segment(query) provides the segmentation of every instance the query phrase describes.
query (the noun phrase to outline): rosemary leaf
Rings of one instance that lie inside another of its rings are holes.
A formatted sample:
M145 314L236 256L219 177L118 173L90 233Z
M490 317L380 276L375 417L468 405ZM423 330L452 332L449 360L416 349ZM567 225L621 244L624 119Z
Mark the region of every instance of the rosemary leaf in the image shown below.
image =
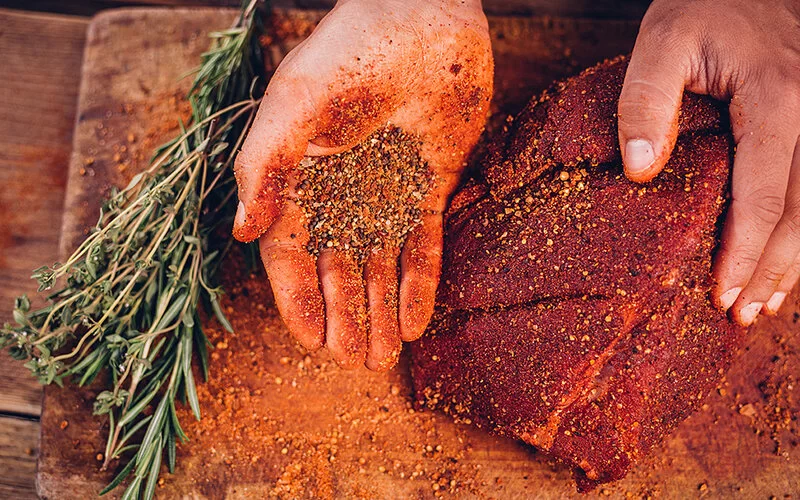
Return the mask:
M160 471L162 456L161 450L163 446L163 440L162 436L159 436L157 441L154 446L155 450L151 465L145 476L147 479L146 487L143 496L146 498L153 498Z
M100 496L104 495L112 491L124 481L131 472L136 463L131 460L126 465L104 489L99 492Z

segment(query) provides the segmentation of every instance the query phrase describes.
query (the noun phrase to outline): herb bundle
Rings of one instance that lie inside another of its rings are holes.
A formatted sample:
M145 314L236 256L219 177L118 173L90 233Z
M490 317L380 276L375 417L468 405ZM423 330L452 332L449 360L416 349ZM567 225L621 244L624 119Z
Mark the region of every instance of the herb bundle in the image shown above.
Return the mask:
M98 222L86 239L65 262L37 269L32 276L39 282L39 291L51 290L48 306L33 311L28 297L17 298L13 314L16 325L5 324L0 331L0 347L7 347L13 357L22 361L43 384L71 382L85 386L102 373L107 379L107 389L99 393L94 404L94 414L108 416L109 430L103 465L104 469L115 459L128 460L115 478L100 494L109 492L131 476L122 498L152 498L164 458L171 473L175 467L177 441L187 441L176 414L176 403L187 401L197 419L201 415L192 368L193 357L197 359L203 374L207 376L207 340L201 326L198 306L202 302L228 330L232 329L217 303L221 291L213 285L220 261L232 243L231 239L215 237L219 227L231 223L236 187L231 165L258 108L259 99L253 97L255 84L265 71L258 39L262 27L255 8L257 0L247 0L233 28L211 34L212 46L203 56L188 97L193 114L180 136L158 149L148 169L134 177L126 188L113 192L103 204Z

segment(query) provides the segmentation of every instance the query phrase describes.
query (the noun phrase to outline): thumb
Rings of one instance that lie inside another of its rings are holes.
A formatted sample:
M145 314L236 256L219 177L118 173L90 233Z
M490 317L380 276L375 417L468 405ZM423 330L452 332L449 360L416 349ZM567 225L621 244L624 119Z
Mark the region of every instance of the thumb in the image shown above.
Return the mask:
M647 182L657 175L667 162L676 142L678 129L678 120L686 73L683 58L674 51L670 54L664 55L664 43L654 43L646 34L640 33L628 66L618 105L618 132L625 173L628 178L636 182Z
M238 186L239 204L234 222L233 235L238 241L249 242L255 240L265 232L281 212L286 194L288 177L302 159L314 130L316 120L314 106L303 82L288 81L275 75L269 85L260 105L253 124L235 160L234 171Z

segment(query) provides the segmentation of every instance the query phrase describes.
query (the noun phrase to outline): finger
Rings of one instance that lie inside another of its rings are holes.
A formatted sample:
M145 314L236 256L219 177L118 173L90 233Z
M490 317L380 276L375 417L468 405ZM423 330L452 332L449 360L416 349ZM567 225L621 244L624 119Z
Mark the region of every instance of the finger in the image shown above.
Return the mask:
M800 254L800 141L796 141L791 170L789 176L783 215L768 240L764 252L755 269L752 277L739 296L733 307L734 311L752 304L765 304L764 312L775 314L789 290L778 290L785 277ZM748 313L743 314L740 309L739 315L749 319ZM752 306L750 314L758 306Z
M267 229L278 216L282 207L287 185L287 176L298 164L304 154L315 127L315 106L305 80L284 76L289 71L281 71L280 67L271 80L260 105L254 122L235 161L234 171L238 186L239 204L234 222L233 235L240 241L247 242L255 240Z
M325 313L323 299L318 280L316 260L306 249L309 238L301 209L294 202L288 202L283 212L259 241L261 258L271 284L276 305L289 331L306 349L315 350L323 345L325 337L324 323Z
M399 315L401 336L403 341L412 341L418 339L423 333L428 324L433 313L435 302L435 295L440 275L443 240L442 228L443 220L440 212L428 212L423 215L422 222L409 235L402 251L401 260L400 311Z
M688 69L687 49L673 46L665 48L666 43L662 31L642 28L639 34L626 73L618 105L618 135L626 176L636 182L647 182L662 170L668 159L677 139L679 111Z
M318 258L318 270L325 302L326 318L326 344L334 360L343 368L355 368L365 363L367 348L367 335L368 323L366 305L365 287L361 270L353 257L343 252L323 249Z
M371 254L368 258L365 269L365 275L369 312L369 338L366 365L370 370L379 371L384 371L389 369L397 363L402 347L398 318L398 282L399 278L397 268L399 257L399 249L382 249Z
M784 128L787 123L780 118L783 113L779 107L767 105L769 99L734 97L731 103L732 124L737 147L732 176L732 198L724 225L719 252L715 264L718 303L724 310L734 305L731 311L733 319L743 325L750 325L760 312L764 300L742 298L738 297L750 281L773 231L783 216L792 157L797 138L795 127L790 135Z
M777 313L783 304L786 298L791 292L797 284L800 279L800 257L799 255L784 276L776 291L767 302L765 306L765 313L773 315Z

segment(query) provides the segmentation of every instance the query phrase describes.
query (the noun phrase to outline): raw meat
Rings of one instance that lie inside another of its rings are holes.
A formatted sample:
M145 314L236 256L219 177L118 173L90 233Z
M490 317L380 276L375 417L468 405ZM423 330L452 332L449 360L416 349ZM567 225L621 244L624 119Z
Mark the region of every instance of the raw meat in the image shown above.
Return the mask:
M603 63L559 84L531 102L490 149L481 178L470 182L455 199L448 214L442 274L435 317L426 335L412 347L412 372L416 397L423 404L495 432L521 439L572 466L580 490L622 478L636 461L698 407L707 393L717 386L745 334L710 304L710 268L731 165L732 139L721 108L712 100L692 95L684 96L677 146L664 172L646 186L629 182L623 175L617 140L615 110L626 66L624 57Z

